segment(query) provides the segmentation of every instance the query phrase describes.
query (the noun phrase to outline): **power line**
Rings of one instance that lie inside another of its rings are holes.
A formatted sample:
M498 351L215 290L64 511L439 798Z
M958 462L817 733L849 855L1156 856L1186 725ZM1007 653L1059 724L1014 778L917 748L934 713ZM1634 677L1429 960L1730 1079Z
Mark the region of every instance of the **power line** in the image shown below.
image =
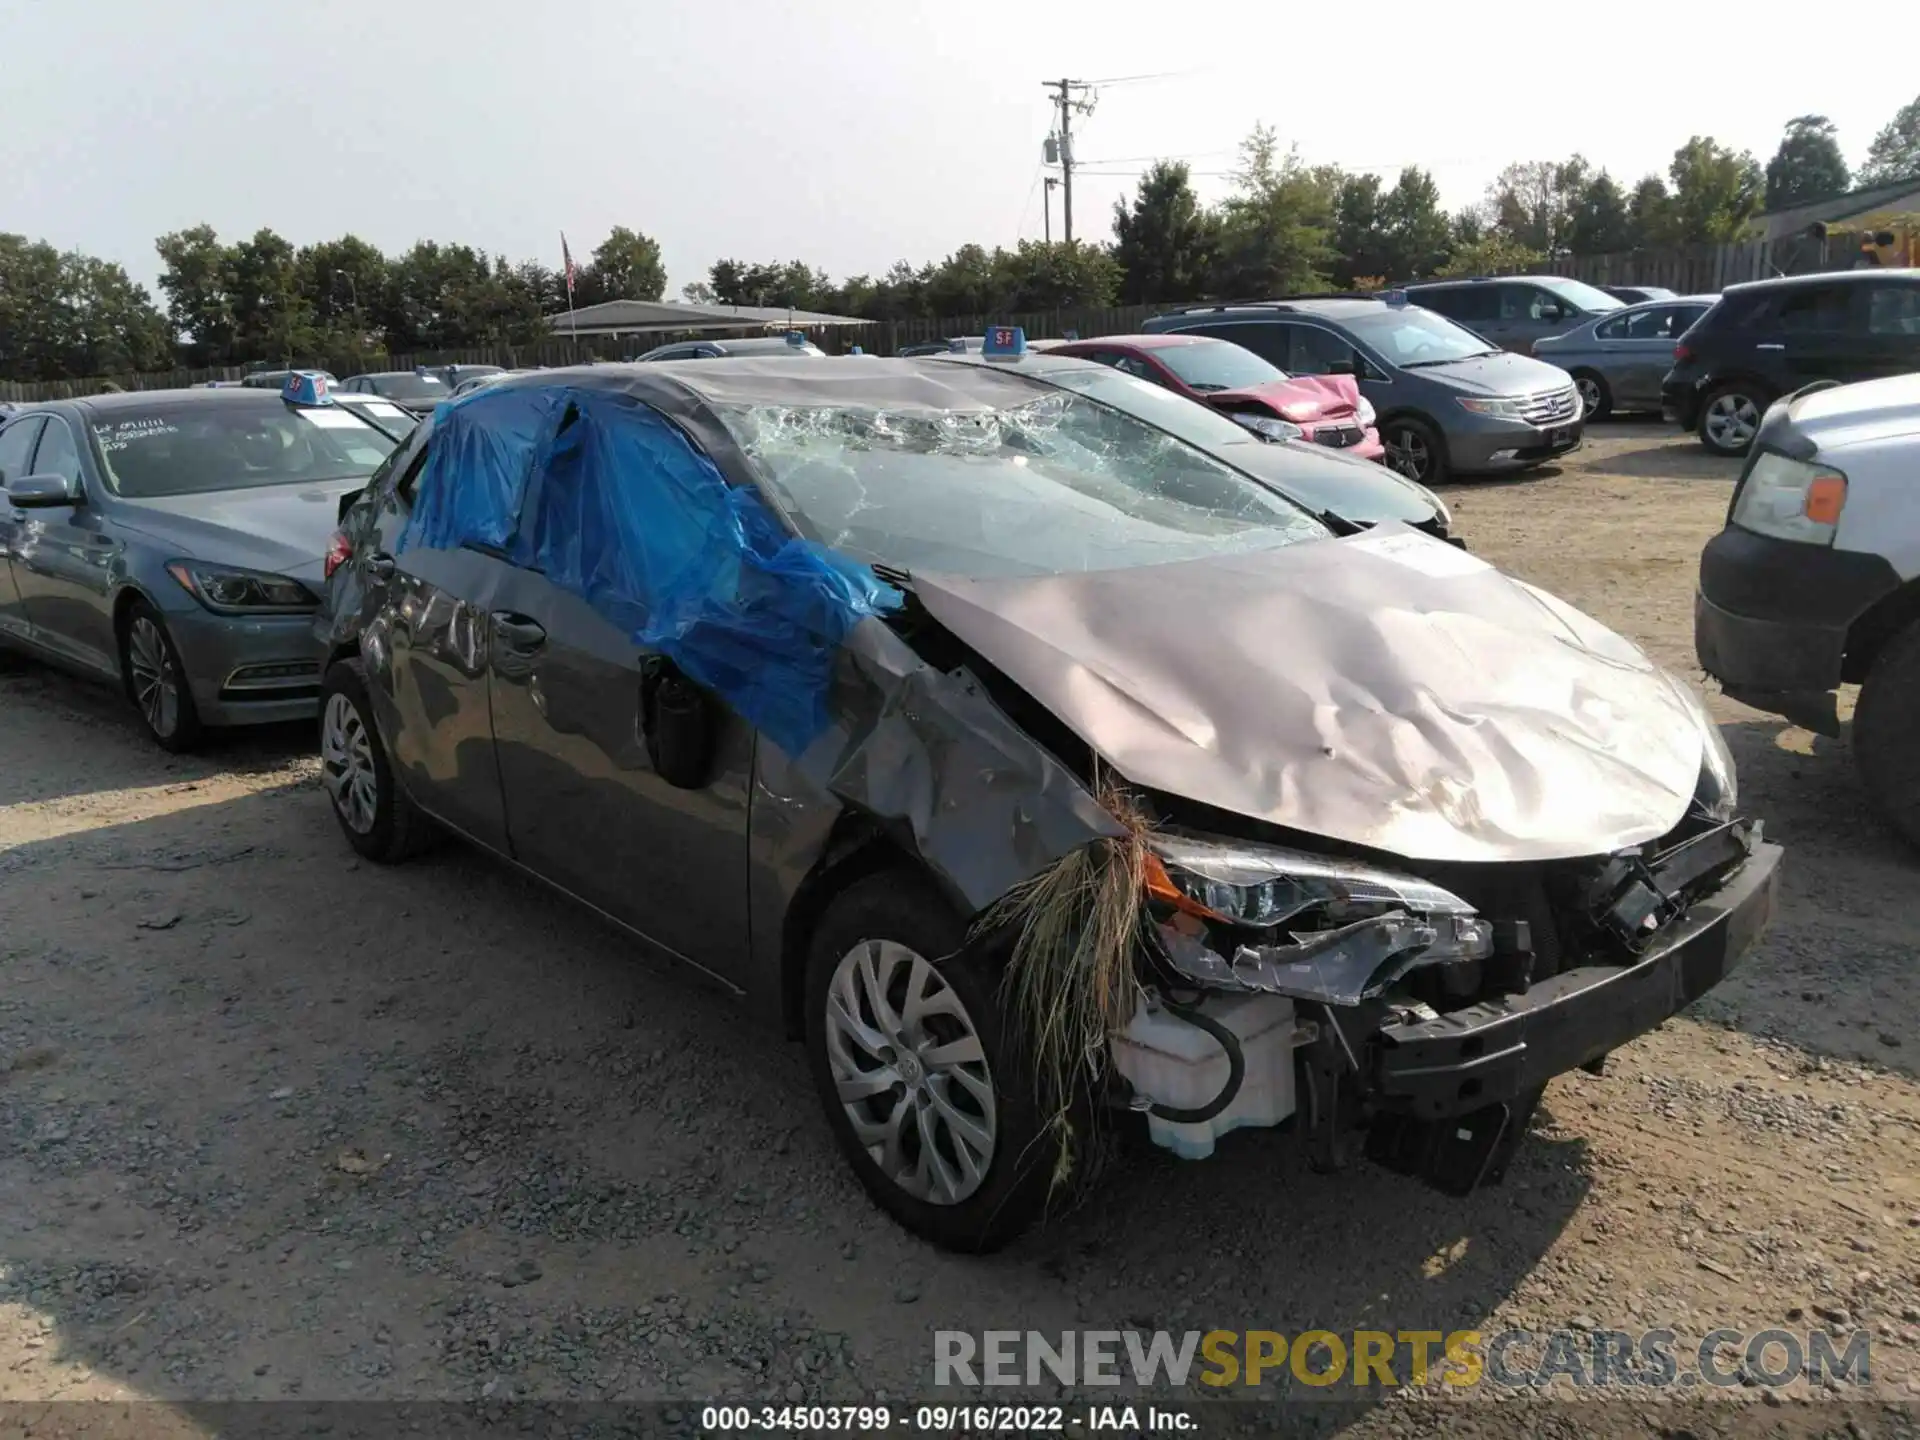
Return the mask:
M1109 86L1183 77L1201 73L1197 68L1175 72L1157 72L1099 79L1079 83L1089 86Z

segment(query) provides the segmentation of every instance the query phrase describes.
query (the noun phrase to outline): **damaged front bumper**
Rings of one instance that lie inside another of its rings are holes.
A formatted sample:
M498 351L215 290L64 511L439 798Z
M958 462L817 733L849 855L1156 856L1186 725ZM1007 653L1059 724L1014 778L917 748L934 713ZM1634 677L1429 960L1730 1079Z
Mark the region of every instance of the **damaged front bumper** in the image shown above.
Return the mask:
M1723 979L1756 943L1773 912L1782 852L1748 822L1728 820L1657 851L1629 852L1592 863L1565 897L1568 919L1587 937L1578 951L1563 951L1519 922L1470 916L1390 913L1274 943L1242 944L1230 959L1163 924L1160 967L1225 1004L1292 1005L1300 1017L1295 1125L1315 1164L1336 1169L1363 1138L1367 1157L1459 1195L1500 1176L1547 1081L1579 1067L1594 1068L1609 1052L1660 1024ZM1451 1000L1419 998L1448 990L1442 973L1451 968L1475 987Z
M1535 983L1519 994L1502 996L1431 1018L1410 1017L1380 1028L1368 1087L1378 1106L1427 1119L1448 1118L1531 1094L1556 1076L1588 1064L1655 1027L1707 991L1738 965L1763 932L1774 909L1782 849L1757 841L1748 859L1721 889L1691 906L1629 964L1581 966Z

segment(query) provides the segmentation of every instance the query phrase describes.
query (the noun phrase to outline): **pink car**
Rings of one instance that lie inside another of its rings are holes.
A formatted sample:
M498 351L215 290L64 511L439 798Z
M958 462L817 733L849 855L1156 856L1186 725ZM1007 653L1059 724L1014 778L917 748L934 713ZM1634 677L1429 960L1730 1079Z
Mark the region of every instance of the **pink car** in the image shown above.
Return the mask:
M1291 438L1278 426L1260 424L1278 420L1298 430L1303 440L1337 449L1358 458L1380 460L1384 454L1371 405L1361 395L1353 375L1291 375L1232 341L1181 333L1111 336L1050 346L1048 354L1083 358L1107 364L1220 410L1269 438Z

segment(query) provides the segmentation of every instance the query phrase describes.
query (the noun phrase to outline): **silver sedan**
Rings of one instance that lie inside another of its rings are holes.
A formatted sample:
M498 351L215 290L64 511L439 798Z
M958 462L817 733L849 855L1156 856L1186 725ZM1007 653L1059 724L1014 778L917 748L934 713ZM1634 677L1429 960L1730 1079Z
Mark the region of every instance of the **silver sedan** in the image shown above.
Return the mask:
M1708 295L1659 299L1628 306L1590 319L1563 334L1534 342L1532 354L1568 372L1576 383L1587 420L1600 419L1615 411L1660 411L1661 383L1673 363L1673 344L1711 307L1717 297Z
M26 406L0 424L0 649L19 651L124 689L155 741L171 751L190 749L206 727L308 718L316 713L321 676L310 624L325 574L327 544L345 497L359 490L394 449L395 439L348 405L290 403L270 390L237 387L125 393Z

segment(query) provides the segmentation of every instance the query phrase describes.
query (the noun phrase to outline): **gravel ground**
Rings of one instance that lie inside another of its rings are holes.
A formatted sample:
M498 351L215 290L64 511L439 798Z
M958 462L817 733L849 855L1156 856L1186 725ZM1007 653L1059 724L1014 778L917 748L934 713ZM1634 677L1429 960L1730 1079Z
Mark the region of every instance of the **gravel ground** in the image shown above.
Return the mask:
M1845 749L1711 697L1740 766L1744 803L1789 850L1783 909L1761 951L1699 1007L1614 1056L1606 1074L1555 1081L1507 1186L1456 1202L1371 1168L1318 1177L1274 1136L1242 1132L1205 1165L1131 1151L1095 1202L990 1260L932 1252L879 1217L838 1160L797 1049L759 1031L726 999L651 965L589 915L458 846L392 871L356 862L327 812L304 729L226 738L203 756L172 760L145 744L118 698L30 667L0 682L0 1400L800 1400L844 1403L929 1397L933 1329L1675 1328L1866 1327L1873 1339L1871 1409L1843 1413L1857 1435L1911 1424L1920 1386L1920 1002L1913 987L1919 865L1865 812ZM1691 675L1690 591L1698 549L1721 522L1734 469L1651 425L1608 425L1567 465L1514 483L1452 487L1458 525L1477 551L1599 616ZM1325 1422L1353 1433L1552 1433L1551 1417L1402 1396ZM1838 1423L1845 1399L1799 1383L1768 1419ZM1753 1388L1693 1415L1692 1434L1745 1410Z

